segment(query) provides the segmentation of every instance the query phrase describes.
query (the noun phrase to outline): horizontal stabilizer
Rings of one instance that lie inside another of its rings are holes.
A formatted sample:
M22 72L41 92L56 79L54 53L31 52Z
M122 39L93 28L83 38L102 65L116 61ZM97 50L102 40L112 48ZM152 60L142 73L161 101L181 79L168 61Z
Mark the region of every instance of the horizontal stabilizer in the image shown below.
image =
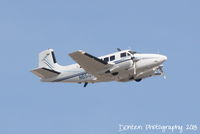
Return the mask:
M60 72L59 72L45 68L40 68L30 71L39 77L43 79L51 78L56 76L60 74Z

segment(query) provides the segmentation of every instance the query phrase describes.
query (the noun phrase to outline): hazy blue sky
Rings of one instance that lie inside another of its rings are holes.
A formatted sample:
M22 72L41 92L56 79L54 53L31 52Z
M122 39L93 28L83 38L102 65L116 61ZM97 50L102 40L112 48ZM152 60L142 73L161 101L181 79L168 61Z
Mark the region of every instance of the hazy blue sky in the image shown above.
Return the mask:
M58 0L54 1L50 0L0 0L0 52L1 67L0 72L1 76L0 93L0 134L7 134L114 134L118 133L118 124L163 124L167 125L174 124L197 124L200 130L200 81L199 83L200 67L200 1L196 0L96 0L75 0L71 1L63 0ZM100 56L106 54L116 51L117 47L124 49L131 48L136 51L147 53L160 53L168 56L168 60L165 64L165 68L167 79L165 80L161 77L157 77L146 79L139 83L134 82L122 83L113 82L107 83L92 84L85 88L78 84L48 83L41 83L37 77L29 71L37 67L38 59L38 53L43 50L53 47L58 62L63 65L71 64L75 62L68 56L68 53L81 49L96 56ZM128 131L123 133L133 134L139 131ZM142 131L141 133L156 133L152 131ZM198 131L189 133L200 133Z

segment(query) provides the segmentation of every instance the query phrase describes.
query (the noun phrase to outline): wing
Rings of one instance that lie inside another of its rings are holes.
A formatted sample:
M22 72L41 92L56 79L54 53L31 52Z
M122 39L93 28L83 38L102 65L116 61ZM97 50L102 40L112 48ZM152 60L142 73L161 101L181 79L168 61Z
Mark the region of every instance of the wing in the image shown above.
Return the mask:
M80 66L81 67L89 73L97 77L102 77L100 76L105 75L105 72L112 67L114 66L112 64L108 64L108 63L98 58L87 53L83 51L79 50L79 51L74 52L70 54L69 54Z

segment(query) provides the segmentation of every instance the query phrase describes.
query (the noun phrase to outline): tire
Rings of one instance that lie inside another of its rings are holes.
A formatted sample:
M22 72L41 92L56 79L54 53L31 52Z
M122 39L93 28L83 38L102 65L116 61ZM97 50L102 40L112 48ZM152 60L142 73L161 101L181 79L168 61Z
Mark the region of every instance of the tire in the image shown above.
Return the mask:
M137 79L134 81L139 82L143 79Z

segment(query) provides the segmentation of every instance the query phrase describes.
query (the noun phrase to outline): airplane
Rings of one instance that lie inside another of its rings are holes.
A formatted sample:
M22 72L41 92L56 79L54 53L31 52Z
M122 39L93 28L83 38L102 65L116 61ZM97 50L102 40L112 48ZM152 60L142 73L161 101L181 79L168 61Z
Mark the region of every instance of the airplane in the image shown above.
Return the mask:
M84 51L80 50L73 52L68 55L79 64L75 64L64 66L59 65L56 60L53 49L49 49L39 53L39 63L38 68L30 71L39 77L40 77L42 82L54 82L75 83L80 83L78 84L84 83L85 88L89 83L106 82L114 81L123 82L134 81L139 82L143 79L154 76L164 76L163 63L167 60L167 56L159 54L148 54L138 53L134 51L130 50L122 50L118 48L118 51L114 53L99 57L94 56Z

